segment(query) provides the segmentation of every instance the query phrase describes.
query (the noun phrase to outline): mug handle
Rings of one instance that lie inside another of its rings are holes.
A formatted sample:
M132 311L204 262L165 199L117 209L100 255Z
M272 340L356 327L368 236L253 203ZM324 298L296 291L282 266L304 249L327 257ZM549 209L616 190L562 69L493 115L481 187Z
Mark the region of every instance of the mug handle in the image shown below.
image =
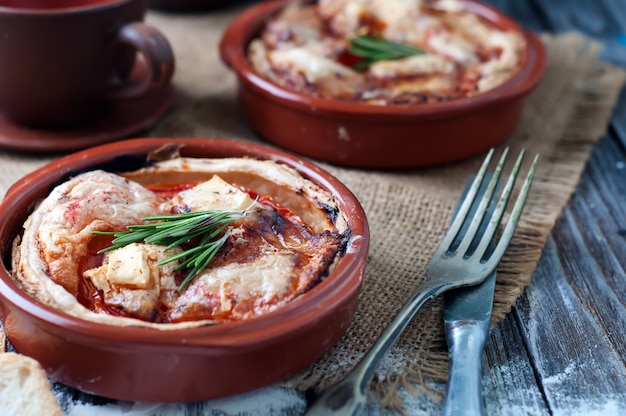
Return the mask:
M129 99L136 98L144 94L149 90L166 86L171 80L175 67L175 58L171 47L168 41L162 33L155 28L142 22L133 22L122 27L118 32L116 41L122 44L126 44L136 49L141 55L146 64L146 72L142 73L140 79L118 88L109 94L107 98L114 100L121 99Z

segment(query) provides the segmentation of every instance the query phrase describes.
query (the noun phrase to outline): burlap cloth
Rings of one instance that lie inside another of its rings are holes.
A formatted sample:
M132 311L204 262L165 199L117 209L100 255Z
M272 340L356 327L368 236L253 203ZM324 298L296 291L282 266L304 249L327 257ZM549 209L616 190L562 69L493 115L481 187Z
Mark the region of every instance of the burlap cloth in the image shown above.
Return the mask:
M499 269L494 305L494 320L500 320L509 311L530 281L545 242L558 216L574 189L594 144L605 132L610 114L625 79L624 71L598 61L600 46L576 34L543 37L550 55L547 71L539 88L529 97L522 123L505 144L511 147L514 155L523 147L531 154L540 153L541 160L532 191L516 235ZM416 286L424 279L425 266L443 236L457 199L466 181L476 170L482 157L447 166L402 172L378 172L347 169L321 164L346 184L360 200L367 214L371 230L371 246L363 288L355 318L347 333L333 349L312 365L285 383L300 389L320 389L344 376L380 333ZM239 8L205 14L176 15L151 12L146 20L162 30L172 43L177 59L176 87L177 99L173 111L145 135L159 137L215 137L256 142L260 140L247 126L237 109L235 77L219 60L217 46L223 29ZM424 380L445 381L447 374L447 358L442 322L442 299L433 299L424 307L380 366L372 387L385 405L399 408L397 389L401 386L417 392L429 390ZM0 196L17 179L57 156L25 154L0 150Z

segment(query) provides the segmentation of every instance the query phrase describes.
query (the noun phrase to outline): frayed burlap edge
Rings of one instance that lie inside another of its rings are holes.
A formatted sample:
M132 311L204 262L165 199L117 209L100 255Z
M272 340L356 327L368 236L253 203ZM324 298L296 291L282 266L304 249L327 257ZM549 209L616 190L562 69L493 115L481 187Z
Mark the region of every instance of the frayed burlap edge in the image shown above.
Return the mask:
M529 98L526 112L519 130L500 147L510 146L513 155L523 147L531 154L540 153L541 161L524 214L508 250L499 267L492 318L493 323L502 320L530 282L545 243L555 222L575 189L594 145L605 132L611 112L625 79L625 71L597 60L602 46L574 33L555 36L544 35L543 39L548 50L549 62L545 77L538 89ZM372 382L372 392L383 406L402 412L402 401L397 393L402 388L416 395L425 393L433 400L440 400L442 392L430 386L426 381L445 382L447 378L448 360L442 324L442 299L436 299L419 313L391 353L397 357L406 355L403 365L391 365L379 372ZM446 182L451 183L452 194L458 195L465 179L474 172L479 159L427 172L371 174L375 177L366 178L363 173L331 167L326 167L346 183L364 203L368 217L377 220L366 204L370 195L359 195L371 186L371 180L387 181L390 188L378 194L391 193L397 195L414 190L402 190L398 184L419 189L429 189L419 178L439 176L434 186ZM349 330L339 345L350 344L350 358L337 346L319 361L286 383L301 389L313 389L319 391L342 378L364 352L361 339ZM428 203L438 207L444 215L432 222L433 226L446 226L457 200L428 198ZM421 331L410 327L417 327L430 318L431 324ZM415 262L415 269L421 270L425 267L424 258ZM377 233L372 231L372 249L376 250ZM367 275L376 270L369 258ZM368 319L357 312L355 319ZM420 346L407 349L406 344ZM366 276L364 288L370 280ZM372 338L366 343L371 346Z

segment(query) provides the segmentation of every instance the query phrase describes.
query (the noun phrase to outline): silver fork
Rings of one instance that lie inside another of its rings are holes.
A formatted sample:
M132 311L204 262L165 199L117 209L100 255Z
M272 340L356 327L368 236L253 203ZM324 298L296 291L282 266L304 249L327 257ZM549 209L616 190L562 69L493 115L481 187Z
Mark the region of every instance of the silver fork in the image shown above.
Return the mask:
M501 259L512 237L521 215L534 175L538 160L538 154L533 160L501 236L494 246L489 247L500 225L521 167L524 151L520 152L490 218L484 216L493 197L509 151L505 149L481 198L476 198L492 158L494 150L489 151L463 201L442 242L431 259L426 270L428 279L418 286L407 302L362 359L346 377L319 396L306 413L310 416L345 415L356 415L364 406L367 400L366 393L369 381L376 367L418 311L428 300L437 296L450 289L481 283L494 270ZM482 235L476 235L482 220L488 221ZM471 221L464 235L458 235L465 221ZM473 217L469 218L470 207L477 203L478 205ZM472 250L468 253L471 244Z

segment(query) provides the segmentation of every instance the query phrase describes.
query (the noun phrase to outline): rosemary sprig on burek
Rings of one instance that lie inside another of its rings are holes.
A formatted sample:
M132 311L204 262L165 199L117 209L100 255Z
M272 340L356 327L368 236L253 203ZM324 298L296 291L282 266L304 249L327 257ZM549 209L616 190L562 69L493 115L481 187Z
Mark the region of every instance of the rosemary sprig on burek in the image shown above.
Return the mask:
M400 59L416 55L424 54L425 52L413 46L388 40L381 37L374 37L367 35L361 35L348 40L350 46L347 52L352 55L363 58L351 67L356 70L360 71L365 69L375 62Z
M234 210L211 210L169 215L144 217L142 221L157 221L145 224L127 226L127 231L111 232L94 231L93 234L113 236L112 245L99 251L99 254L114 250L133 243L141 242L166 246L165 251L190 241L199 237L199 242L192 247L166 259L160 261L156 264L161 266L176 260L182 261L175 270L191 269L177 290L182 291L191 280L209 264L228 238L229 232L217 238L229 224L244 217L246 212Z

